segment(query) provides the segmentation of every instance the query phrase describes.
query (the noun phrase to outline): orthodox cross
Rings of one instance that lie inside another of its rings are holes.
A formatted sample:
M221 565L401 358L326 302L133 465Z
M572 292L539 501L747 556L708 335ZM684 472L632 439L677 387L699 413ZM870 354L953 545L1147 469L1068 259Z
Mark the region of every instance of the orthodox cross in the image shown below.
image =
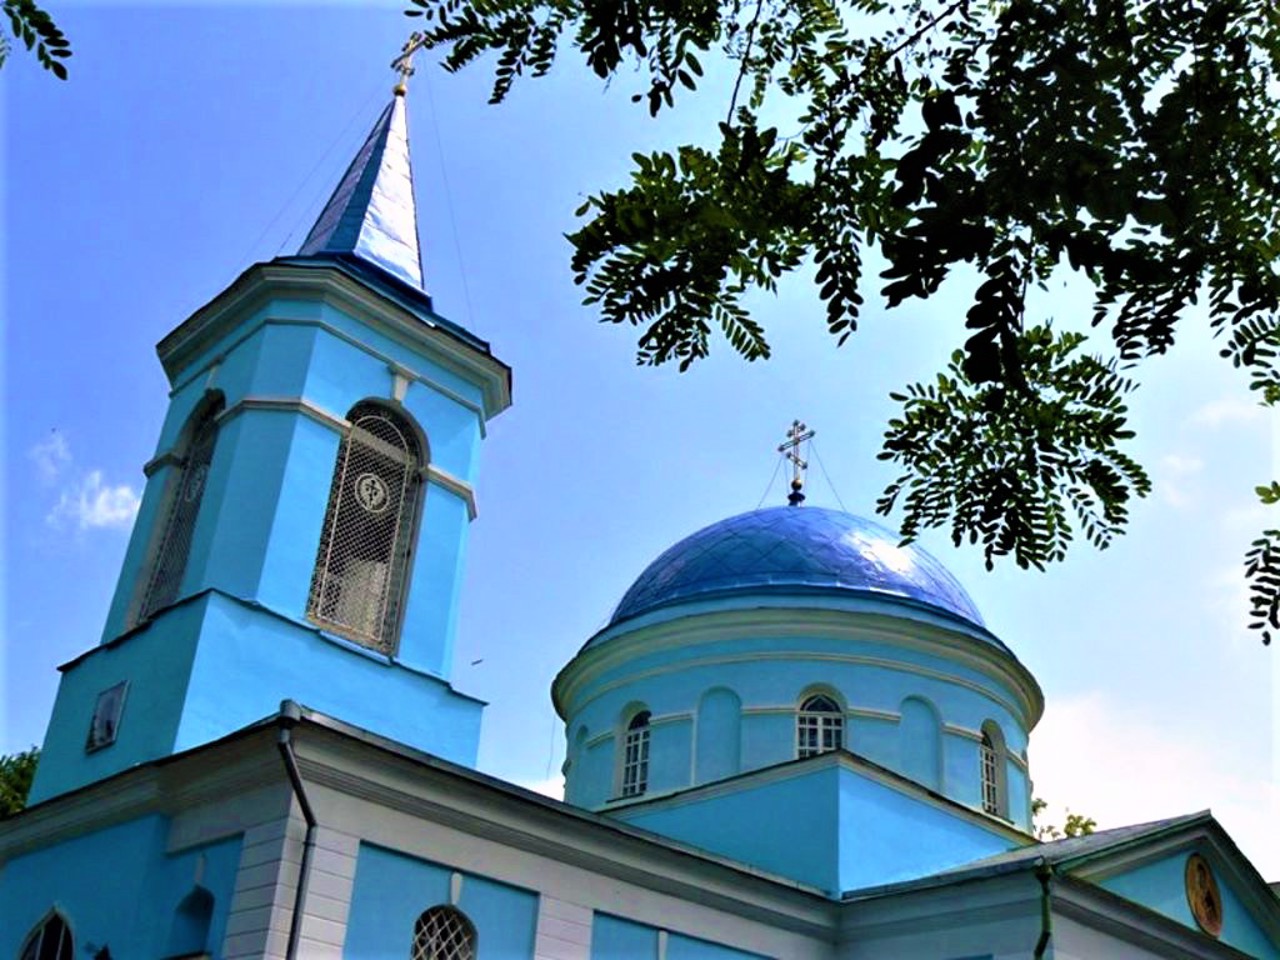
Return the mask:
M793 478L791 484L791 492L788 496L788 502L795 507L804 501L805 497L802 491L804 480L804 473L808 465L806 460L802 459L799 453L800 446L815 436L815 431L809 429L800 420L795 420L787 433L787 440L778 447L778 452L791 462L793 467Z
M407 89L407 79L415 73L412 63L414 54L425 46L425 39L421 33L414 31L404 45L400 54L391 62L391 68L400 74L400 79L393 91L398 96L404 96Z

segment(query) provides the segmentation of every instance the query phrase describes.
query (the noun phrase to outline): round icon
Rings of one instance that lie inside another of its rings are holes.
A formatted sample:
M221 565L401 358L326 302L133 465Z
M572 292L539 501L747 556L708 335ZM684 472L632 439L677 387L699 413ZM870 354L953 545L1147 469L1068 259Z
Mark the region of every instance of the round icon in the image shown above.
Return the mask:
M374 514L380 514L386 510L390 502L389 490L384 480L374 473L364 473L357 477L355 484L356 497L361 506L368 512Z
M1188 857L1185 870L1185 881L1187 900L1195 921L1204 932L1215 937L1220 935L1223 924L1223 913L1221 896L1216 879L1208 862L1202 855L1195 853Z

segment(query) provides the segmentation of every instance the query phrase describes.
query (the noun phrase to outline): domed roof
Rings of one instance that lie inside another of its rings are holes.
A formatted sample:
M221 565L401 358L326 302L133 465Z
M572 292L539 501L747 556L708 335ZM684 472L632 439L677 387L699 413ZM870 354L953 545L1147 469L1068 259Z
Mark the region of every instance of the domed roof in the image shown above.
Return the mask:
M677 602L778 587L798 589L804 592L835 590L905 599L955 615L978 626L984 625L976 608L957 580L934 558L917 546L899 546L899 536L868 520L834 510L808 506L783 506L753 511L719 521L678 542L652 562L629 589L613 613L610 624Z

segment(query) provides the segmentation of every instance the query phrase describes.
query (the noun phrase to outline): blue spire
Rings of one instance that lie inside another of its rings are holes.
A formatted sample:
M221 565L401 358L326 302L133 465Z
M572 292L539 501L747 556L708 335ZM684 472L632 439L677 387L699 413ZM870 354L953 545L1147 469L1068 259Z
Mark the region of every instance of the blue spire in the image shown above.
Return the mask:
M396 95L380 116L299 250L299 256L326 254L351 254L424 291L403 91L397 87Z

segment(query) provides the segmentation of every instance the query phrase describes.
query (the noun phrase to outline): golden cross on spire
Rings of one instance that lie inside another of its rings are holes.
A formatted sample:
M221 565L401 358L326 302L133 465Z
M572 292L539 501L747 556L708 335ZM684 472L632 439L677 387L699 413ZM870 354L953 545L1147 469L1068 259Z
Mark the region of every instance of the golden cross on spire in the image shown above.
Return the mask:
M805 424L795 419L787 433L787 440L778 447L778 452L784 454L785 458L791 462L793 467L793 478L791 484L791 492L788 496L788 502L795 507L804 501L805 497L802 491L804 483L804 473L808 465L807 461L801 458L799 451L800 446L815 436L815 431L807 428Z
M414 54L425 46L425 39L421 33L414 31L404 45L400 54L391 62L391 68L400 74L400 79L394 89L395 96L404 96L407 90L407 79L415 73L412 63Z

